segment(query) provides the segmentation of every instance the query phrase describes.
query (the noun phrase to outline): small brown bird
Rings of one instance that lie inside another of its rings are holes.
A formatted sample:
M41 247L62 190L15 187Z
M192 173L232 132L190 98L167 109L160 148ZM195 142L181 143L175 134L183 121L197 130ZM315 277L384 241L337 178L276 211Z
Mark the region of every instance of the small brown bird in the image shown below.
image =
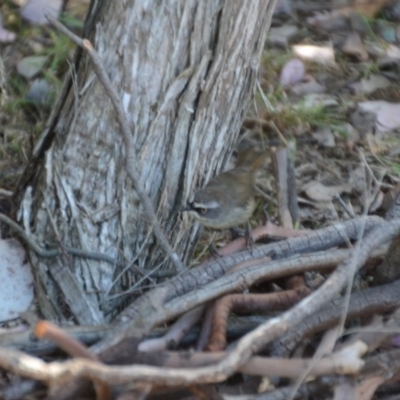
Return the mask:
M204 226L216 229L227 229L248 222L256 207L256 197L255 180L257 171L261 167L265 160L266 152L259 153L248 163L242 163L240 166L222 173L209 181L205 187L196 191L187 204L181 211L187 211L197 219Z

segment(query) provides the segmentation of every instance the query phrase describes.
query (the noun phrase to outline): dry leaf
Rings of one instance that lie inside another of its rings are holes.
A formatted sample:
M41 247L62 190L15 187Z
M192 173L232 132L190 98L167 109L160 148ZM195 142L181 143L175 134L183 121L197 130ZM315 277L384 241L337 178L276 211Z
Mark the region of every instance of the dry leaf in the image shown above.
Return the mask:
M298 28L294 25L283 25L283 26L275 28L271 28L268 32L267 41L272 45L278 46L285 47L288 45L288 40L297 34L298 30Z
M376 116L375 125L378 132L382 133L386 133L400 127L400 103L391 103L384 101L368 101L357 104L362 111L371 112Z
M307 74L304 78L304 82L297 84L291 88L292 93L299 95L312 94L317 94L324 93L326 89L326 88L318 83L312 76L308 75Z
M335 146L335 138L331 129L327 127L326 127L318 129L316 132L313 133L313 138L317 140L317 141L320 146L330 148Z
M379 89L383 89L391 86L391 82L388 79L381 75L377 74L372 74L369 78L361 80L359 88L359 91L355 91L356 93L360 93L369 94L374 92Z
M338 193L344 193L342 192L351 193L353 186L347 183L345 184L330 186L326 186L319 182L315 181L311 181L302 189L307 195L311 199L315 201L323 201L321 202L331 201L333 196Z
M303 45L295 45L291 48L296 56L302 59L314 61L324 65L335 65L335 61L334 50L332 46L325 46Z
M29 56L22 59L17 63L16 68L19 74L23 76L27 79L31 79L32 78L41 71L48 59L48 57L44 56Z
M356 12L368 17L375 17L375 16L384 6L390 2L389 0L353 0L353 5L354 9Z
M368 54L365 49L363 45L362 41L358 33L354 32L347 37L347 38L345 43L342 48L343 53L349 56L354 57L361 61L366 61L368 58Z
M375 212L382 206L384 198L384 193L380 190L379 190L376 195L369 208L369 212Z
M322 94L310 93L312 94L308 94L304 97L304 101L298 106L294 106L295 109L299 108L308 109L312 109L318 107L322 107L324 108L329 107L333 107L338 106L338 102L333 97L326 94Z
M347 18L353 11L349 8L342 9L324 12L316 12L313 16L306 19L307 24L323 30L329 32L343 30L343 28L347 28L348 24Z

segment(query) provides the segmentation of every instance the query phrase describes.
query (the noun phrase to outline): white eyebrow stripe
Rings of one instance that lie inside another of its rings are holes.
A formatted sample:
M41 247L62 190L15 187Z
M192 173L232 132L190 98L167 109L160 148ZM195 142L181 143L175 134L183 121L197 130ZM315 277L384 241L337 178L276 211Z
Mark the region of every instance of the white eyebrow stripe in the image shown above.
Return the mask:
M215 209L220 207L220 203L214 200L213 201L205 202L207 203L202 203L194 202L193 205L194 208L200 208Z

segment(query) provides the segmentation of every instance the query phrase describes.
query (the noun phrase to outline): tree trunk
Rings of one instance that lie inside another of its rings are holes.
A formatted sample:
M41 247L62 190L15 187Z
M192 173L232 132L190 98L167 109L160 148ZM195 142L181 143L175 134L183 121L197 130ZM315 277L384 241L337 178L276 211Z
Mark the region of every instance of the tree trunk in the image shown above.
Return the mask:
M169 241L186 263L195 244L197 227L189 228L181 219L178 211L192 192L220 171L229 157L253 95L261 55L275 0L232 1L206 0L141 0L113 1L99 0L96 10L92 4L84 36L90 39L102 60L105 69L121 99L131 127L140 177ZM105 302L112 293L120 293L133 285L139 269L145 272L167 264L168 258L159 247L124 167L125 153L119 126L111 101L95 74L88 56L78 51L71 76L66 83L48 124L34 151L34 156L19 185L18 195L25 229L34 233L41 246L53 242L88 251L100 252L133 266L123 273L123 268L106 262L71 255L65 250L62 256L47 258L29 252L38 279L36 288L42 313L48 318L75 318L80 324L99 324L107 321L110 304Z

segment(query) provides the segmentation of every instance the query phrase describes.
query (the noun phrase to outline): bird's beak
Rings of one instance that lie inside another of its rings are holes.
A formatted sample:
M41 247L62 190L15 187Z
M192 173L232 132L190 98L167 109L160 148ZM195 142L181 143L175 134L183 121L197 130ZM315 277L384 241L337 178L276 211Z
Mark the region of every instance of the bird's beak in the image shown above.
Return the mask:
M187 204L187 205L181 208L180 211L181 212L183 212L192 210L192 206L189 204Z

